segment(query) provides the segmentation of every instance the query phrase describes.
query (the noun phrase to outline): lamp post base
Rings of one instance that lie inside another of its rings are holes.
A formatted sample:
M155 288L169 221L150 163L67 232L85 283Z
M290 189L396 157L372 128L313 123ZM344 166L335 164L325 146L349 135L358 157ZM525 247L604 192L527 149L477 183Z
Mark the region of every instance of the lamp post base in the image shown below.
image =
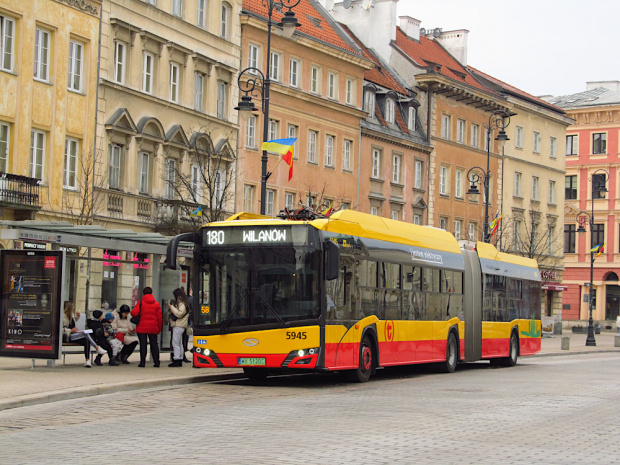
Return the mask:
M586 342L586 346L596 346L596 342L594 334L594 329L593 325L590 324L588 327Z

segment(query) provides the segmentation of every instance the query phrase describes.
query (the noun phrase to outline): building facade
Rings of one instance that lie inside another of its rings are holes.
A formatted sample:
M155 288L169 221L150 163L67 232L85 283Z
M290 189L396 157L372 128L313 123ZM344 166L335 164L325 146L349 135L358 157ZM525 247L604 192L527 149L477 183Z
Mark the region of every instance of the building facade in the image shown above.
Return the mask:
M565 261L564 284L569 288L563 295L563 317L565 321L587 320L589 316L590 272L593 271L593 319L607 326L613 325L620 310L620 287L618 281L620 270L617 264L619 237L620 207L618 203L618 186L620 111L620 81L587 82L586 91L570 95L547 98L551 103L564 109L574 122L566 131L566 150L564 246ZM605 245L603 250L598 249L593 253L594 261L592 265L590 250L598 245Z

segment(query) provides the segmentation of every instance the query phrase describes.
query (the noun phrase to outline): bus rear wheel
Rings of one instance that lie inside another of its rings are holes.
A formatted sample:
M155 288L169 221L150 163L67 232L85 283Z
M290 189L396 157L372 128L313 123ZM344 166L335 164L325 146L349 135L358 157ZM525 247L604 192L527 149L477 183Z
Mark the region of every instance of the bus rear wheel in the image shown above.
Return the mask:
M457 339L454 332L450 332L447 342L446 351L446 361L441 363L441 370L446 373L451 373L455 371L457 366L458 358L458 354Z
M358 368L350 372L350 377L351 381L360 383L368 381L373 371L375 363L375 356L370 336L365 335L360 346L359 357L359 363Z

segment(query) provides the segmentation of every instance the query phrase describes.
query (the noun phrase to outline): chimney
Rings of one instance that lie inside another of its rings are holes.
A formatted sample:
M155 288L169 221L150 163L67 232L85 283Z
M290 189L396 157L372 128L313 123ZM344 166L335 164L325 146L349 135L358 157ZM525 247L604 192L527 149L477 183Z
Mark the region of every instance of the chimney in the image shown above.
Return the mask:
M467 40L469 31L464 29L458 30L441 32L440 36L437 39L442 46L455 58L464 66L467 66Z
M416 19L409 16L399 16L400 23L400 27L403 32L409 37L419 41L420 37L420 25L421 21Z
M588 91L593 89L600 88L604 88L613 92L616 93L620 90L620 81L591 81L586 83Z

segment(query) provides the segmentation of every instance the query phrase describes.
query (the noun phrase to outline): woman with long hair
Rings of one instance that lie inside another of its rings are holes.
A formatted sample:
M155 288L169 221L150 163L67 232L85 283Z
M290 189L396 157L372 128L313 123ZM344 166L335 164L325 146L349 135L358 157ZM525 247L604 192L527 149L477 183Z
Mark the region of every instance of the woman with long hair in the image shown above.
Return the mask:
M169 305L169 319L172 330L173 361L167 366L172 367L182 367L184 355L183 340L183 335L187 328L189 316L190 306L189 301L187 296L182 288L178 288L173 291L174 300Z
M80 344L84 346L85 363L84 366L90 369L91 365L90 354L91 346L97 349L98 354L104 354L106 351L99 347L93 339L91 335L77 329L76 322L80 317L80 312L74 312L74 304L70 301L64 301L63 334L63 342L68 342Z

